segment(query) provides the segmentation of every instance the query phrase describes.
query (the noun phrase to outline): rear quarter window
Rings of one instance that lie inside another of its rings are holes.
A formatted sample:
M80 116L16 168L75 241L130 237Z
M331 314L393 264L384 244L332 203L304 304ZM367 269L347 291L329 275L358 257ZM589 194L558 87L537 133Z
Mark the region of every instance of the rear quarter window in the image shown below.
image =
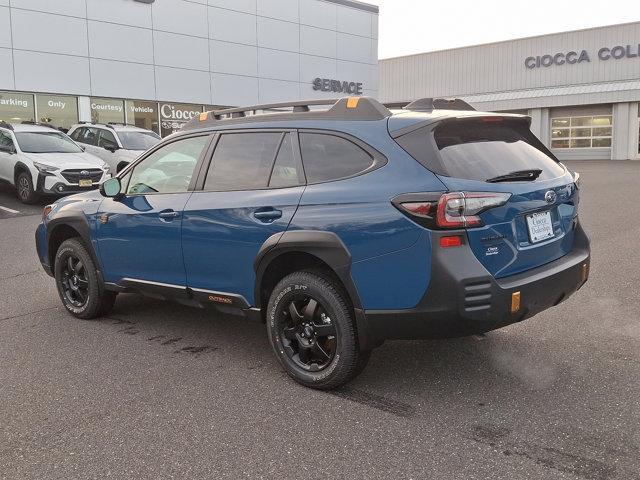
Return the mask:
M512 172L521 170L538 169L543 170L538 179L546 179L555 178L563 174L564 170L545 147L530 131L527 124L521 121L487 121L480 119L444 122L432 130L424 127L397 139L399 144L418 161L428 168L442 175L458 178L482 181Z
M374 156L350 140L336 135L320 133L300 133L300 145L305 172L308 183L318 183L347 178L363 173L375 167L375 161Z

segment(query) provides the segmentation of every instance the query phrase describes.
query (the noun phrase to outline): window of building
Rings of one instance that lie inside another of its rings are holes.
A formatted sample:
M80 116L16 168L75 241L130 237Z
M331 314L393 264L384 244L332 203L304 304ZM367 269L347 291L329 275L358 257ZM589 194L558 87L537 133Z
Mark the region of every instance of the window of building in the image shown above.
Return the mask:
M612 141L612 115L598 115L596 116L582 116L555 118L551 119L551 147L555 149L566 148L604 148L611 147Z
M127 123L132 125L159 133L160 131L159 127L158 104L154 102L148 102L127 100L125 103L126 109L126 119Z
M91 98L91 119L93 123L100 123L104 124L113 123L125 124L125 120L124 101L122 100L99 98Z
M36 94L36 107L39 122L50 124L56 128L59 128L66 132L70 127L78 122L78 110L77 97L65 96L57 96Z
M0 92L0 120L6 121L8 123L20 123L23 121L35 121L35 112L33 95L29 94L23 94L11 92Z
M252 190L266 188L279 144L283 133L275 132L273 133L241 133L223 134L217 144L205 182L204 190L217 191Z
M356 175L370 168L373 164L373 157L361 148L349 140L334 135L311 133L301 133L300 138L302 157L308 183L317 183L344 178Z
M161 124L160 133L162 137L164 137L181 129L183 125L195 117L202 113L203 109L202 105L179 104L169 103L160 104L160 116Z
M206 135L183 139L170 143L155 151L134 167L127 190L128 194L171 193L179 193L186 192L189 185L199 158L208 143L210 137Z

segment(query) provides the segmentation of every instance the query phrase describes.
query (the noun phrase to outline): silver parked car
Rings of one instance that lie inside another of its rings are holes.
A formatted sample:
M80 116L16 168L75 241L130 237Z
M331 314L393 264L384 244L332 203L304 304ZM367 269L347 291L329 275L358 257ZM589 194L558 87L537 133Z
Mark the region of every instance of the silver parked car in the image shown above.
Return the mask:
M75 141L83 145L87 151L103 159L109 165L112 175L116 174L145 151L157 144L162 139L159 135L152 131L130 125L115 124L111 123L107 124L81 123L71 127L68 133Z

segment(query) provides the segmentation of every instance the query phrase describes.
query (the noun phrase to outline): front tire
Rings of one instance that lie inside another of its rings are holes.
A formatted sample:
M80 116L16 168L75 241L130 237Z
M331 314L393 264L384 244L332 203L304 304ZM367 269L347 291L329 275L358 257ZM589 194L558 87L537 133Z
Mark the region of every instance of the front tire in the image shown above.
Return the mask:
M17 177L15 186L18 198L22 203L27 204L32 204L36 203L39 199L39 195L35 191L32 178L30 173L23 171Z
M54 270L57 289L63 304L69 313L80 319L94 319L105 315L112 309L117 293L106 291L98 276L96 267L91 256L79 238L73 238L63 242L56 253Z
M329 277L312 272L300 271L289 275L280 281L271 293L267 313L267 327L269 339L277 359L288 374L299 383L308 387L324 390L336 389L350 381L364 369L369 357L369 352L359 351L357 335L353 314L341 287Z

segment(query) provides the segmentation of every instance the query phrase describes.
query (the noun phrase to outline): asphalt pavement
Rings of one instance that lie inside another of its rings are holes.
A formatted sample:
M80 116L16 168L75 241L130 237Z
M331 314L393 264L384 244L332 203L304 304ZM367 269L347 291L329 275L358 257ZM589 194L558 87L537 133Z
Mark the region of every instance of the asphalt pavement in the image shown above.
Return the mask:
M640 162L570 162L582 175L581 219L592 240L591 278L587 285L563 304L521 323L478 337L450 340L388 342L374 352L364 373L340 392L325 393L298 386L283 373L271 353L264 324L132 295L120 295L109 317L96 321L78 321L67 314L61 305L52 280L42 270L36 256L33 237L43 205L23 207L8 186L0 186L0 261L0 479L172 478L185 479L293 478L494 479L640 479L640 217L637 210L640 191Z

